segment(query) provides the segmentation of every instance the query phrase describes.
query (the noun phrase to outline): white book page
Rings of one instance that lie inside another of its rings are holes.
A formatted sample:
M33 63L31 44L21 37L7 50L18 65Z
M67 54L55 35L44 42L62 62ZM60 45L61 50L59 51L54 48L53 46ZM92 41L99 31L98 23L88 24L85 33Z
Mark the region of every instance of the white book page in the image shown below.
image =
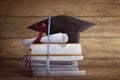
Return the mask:
M79 44L50 44L49 51L50 49L50 54L82 54L81 45ZM30 46L31 52L31 54L47 54L47 44L41 44L39 45L32 45Z

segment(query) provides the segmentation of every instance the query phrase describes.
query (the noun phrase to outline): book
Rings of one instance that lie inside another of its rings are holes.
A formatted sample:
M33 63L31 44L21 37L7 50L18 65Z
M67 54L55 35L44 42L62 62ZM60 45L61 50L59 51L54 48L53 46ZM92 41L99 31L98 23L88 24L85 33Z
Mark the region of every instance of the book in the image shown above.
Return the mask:
M70 77L74 76L78 77L81 76L85 76L85 70L79 70L77 60L83 60L84 58L82 54L81 47L81 45L76 43L74 44L70 43L72 44L52 44L48 45L50 46L50 52L49 56L50 64L49 63L50 67L49 66L50 70L50 74L48 75L47 76L46 67L46 60L48 55L47 52L47 44L34 44L30 45L30 49L31 49L29 53L25 55L24 60L25 58L26 64L27 69L31 70L32 73L34 77L67 77L72 76Z
M57 61L52 62L54 61L50 61L50 66L53 67L51 66L56 67L78 67L78 63L75 61L70 61L72 62L68 61L65 62ZM31 62L26 64L29 65L30 64L32 66L39 66L44 67L46 65L46 61L43 62L39 61L29 61Z
M52 62L50 62L50 68L51 70L66 70L66 71L80 70L78 69L78 63L76 61L73 61L71 62L72 64L69 63L69 61L67 65L67 61L66 64L64 62L61 62L61 63L59 62L59 63L55 62L52 63ZM27 63L27 67L31 67L31 70L45 70L45 67L46 67L46 62L42 63L38 61L31 61ZM60 63L60 64L59 64Z
M36 77L74 77L85 76L85 72L86 74L85 70L75 71L66 71L62 70L64 71L50 71L50 74L48 76L45 71L33 71L33 76Z
M78 65L77 61L50 61L50 64L55 65L70 65L77 64ZM34 65L35 63L35 65L38 64L45 64L47 62L45 61L31 61L30 63Z
M70 61L83 60L85 58L82 56L50 56L50 61ZM46 56L25 56L25 60L36 61L46 61Z
M49 53L52 54L82 54L81 45L76 43L77 44L71 44L73 43L69 44L50 44L49 47ZM47 54L47 44L32 44L31 46L30 44L30 49L31 49L30 53L33 54Z
M79 71L79 68L77 67L55 67L54 66L50 67L50 70L53 71ZM44 65L44 67L36 66L30 66L31 70L34 71L45 71L46 69ZM28 68L29 70L29 67Z

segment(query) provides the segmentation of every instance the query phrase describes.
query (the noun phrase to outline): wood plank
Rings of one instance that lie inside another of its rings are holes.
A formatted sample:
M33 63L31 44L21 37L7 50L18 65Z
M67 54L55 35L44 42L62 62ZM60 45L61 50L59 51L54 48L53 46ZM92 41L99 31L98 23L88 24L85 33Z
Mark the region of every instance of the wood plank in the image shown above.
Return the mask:
M87 75L84 77L67 77L57 78L59 77L55 78L50 78L50 80L57 80L55 79L60 80L58 79L62 80L60 79L65 80L69 80L67 79L73 80L73 79L77 80L81 79L86 80L94 80L98 79L102 80L100 79L104 80L109 79L107 80L115 79L119 79L120 73L120 68L118 67L114 67L114 63L110 63L113 64L113 67L105 66L101 67L103 66L99 67L94 65L95 66L91 67L88 66L92 64L87 64L85 68L85 66L83 67L86 71ZM0 66L2 65L4 67L0 67L0 79L3 80L8 80L8 78L14 80L22 80L20 79L24 80L29 79L29 80L33 80L32 76L31 76L29 71L27 71L23 64L24 63L23 60L16 61L15 58L14 60L10 61L12 60L8 60L2 61L2 64ZM47 80L47 78L33 78L36 80L40 79L45 80ZM96 64L98 64L97 62Z
M120 16L120 9L119 11L120 5L120 1L118 0L49 0L51 1L47 0L42 1L44 0L2 0L0 4L0 16L46 16L63 15L80 16Z
M80 69L84 69L90 67L94 68L92 67L99 67L97 68L104 67L111 67L115 68L116 66L116 68L119 67L120 67L120 63L119 65L120 61L120 59L114 59L116 58L112 59L106 59L108 58L104 59L95 59L93 58L89 59L81 60L77 61ZM15 58L17 57L5 58L5 57L1 59L0 60L3 60L1 61L0 62L1 66L0 64L0 69L3 68L1 69L9 68L7 69L11 68L12 70L16 68L17 66L17 68L21 68L25 67L25 62L23 58Z
M116 67L120 67L120 59L117 59L113 58L109 59L105 58L106 59L99 58L101 59L94 58L96 59L92 58L91 59L87 58L89 59L85 58L87 59L78 61L79 67L80 69L84 69L90 67L88 68L93 67L91 68L98 67L98 68L105 67L111 67L115 68Z
M0 17L0 38L5 38L10 37L17 38L15 37L19 38L36 37L38 36L38 33L35 31L29 29L25 29L29 26L34 23L47 18L49 17ZM120 27L119 27L120 25L119 20L120 22L120 17L76 17L76 18L87 21L95 23L96 25L88 29L83 32L82 32L80 37L120 37Z
M85 56L85 60L87 58L93 58L97 59L101 58L103 59L108 58L106 59L113 58L111 59L115 58L118 59L116 58L120 58L120 38L81 38L81 42L82 50L84 54L83 55ZM22 59L24 54L25 56L25 52L26 52L28 48L27 47L23 47L22 44L22 40L24 39L0 39L0 52L1 50L0 55L2 57L20 57L18 58L22 57Z
M119 46L120 42L119 40L120 38L83 38L82 37L81 41L83 52L86 58L101 58L99 57L103 58L107 57L110 58L108 57L113 58L117 57L115 58L117 58L120 53L120 48L119 50L120 46L120 44Z
M86 80L97 80L95 79L100 80L112 80L116 79L119 80L120 79L119 75L120 77L120 71L119 73L120 69L120 68L112 68L106 67L103 67L99 68L86 68L87 74L85 77L64 77L50 78L34 78L28 74L30 73L26 71L16 70L12 70L14 71L8 70L9 71L0 72L1 76L0 77L1 80L8 80L9 79L14 80L18 79L16 80L28 80L26 79L33 80L33 79L36 80L41 80L39 79L45 80L49 80L47 79L52 80L74 80L72 79L77 80L81 80L79 79Z

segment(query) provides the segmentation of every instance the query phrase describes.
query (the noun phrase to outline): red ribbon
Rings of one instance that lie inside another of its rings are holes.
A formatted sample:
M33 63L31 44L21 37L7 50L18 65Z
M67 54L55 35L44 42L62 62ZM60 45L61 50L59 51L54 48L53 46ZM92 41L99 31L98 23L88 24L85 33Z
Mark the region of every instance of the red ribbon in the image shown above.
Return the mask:
M28 51L27 51L25 56L24 56L26 59L25 63L25 67L29 66L28 67L28 68L31 73L31 65L30 60L31 62L31 56L28 56Z
M47 25L44 23L43 23L39 26L36 22L34 25L38 28L39 32L39 37L38 35L37 40L36 38L33 42L33 44L36 44L41 43L40 40L42 36L43 33L46 33L47 29ZM28 51L25 56L26 56L25 66L27 67L27 64L30 72L31 70L31 56L28 57ZM30 50L31 52L31 49Z
M39 37L38 35L37 40L36 38L33 42L33 44L36 44L41 43L40 40L42 36L43 33L46 33L47 27L48 26L44 23L43 23L39 26L36 22L34 25L38 28L39 32ZM26 60L25 64L26 68L28 64L29 71L31 71L31 63L30 65L31 61L31 56L28 57L28 51L25 56L26 56ZM31 49L30 48L30 50L31 50Z
M47 27L48 26L44 23L43 23L39 26L36 22L35 25L38 29L39 31L39 37L38 35L37 40L36 38L33 42L33 44L35 44L42 43L40 41L42 37L42 34L45 33L46 33Z

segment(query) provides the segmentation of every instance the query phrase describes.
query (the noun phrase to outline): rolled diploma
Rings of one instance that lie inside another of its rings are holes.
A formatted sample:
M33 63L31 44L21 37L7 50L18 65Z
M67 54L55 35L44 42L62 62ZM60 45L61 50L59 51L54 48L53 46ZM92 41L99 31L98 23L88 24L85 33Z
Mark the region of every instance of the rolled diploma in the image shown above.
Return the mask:
M50 43L66 43L68 40L68 35L65 33L61 34L63 33L58 33L56 34L50 35ZM42 37L40 41L42 42L40 43L47 43L48 41L48 36L43 36L45 37Z
M33 44L33 41L37 38L32 38L28 39L24 39L23 42L24 47L25 46L30 46L28 45Z
M63 33L58 33L50 35L50 43L66 43L68 40L68 35L65 33L61 34ZM25 46L30 46L28 45L33 44L33 41L37 38L32 38L28 39L24 39L23 42L24 47ZM47 41L48 38L47 37L49 36L45 36L41 38L40 42L43 43L47 43L48 39Z

